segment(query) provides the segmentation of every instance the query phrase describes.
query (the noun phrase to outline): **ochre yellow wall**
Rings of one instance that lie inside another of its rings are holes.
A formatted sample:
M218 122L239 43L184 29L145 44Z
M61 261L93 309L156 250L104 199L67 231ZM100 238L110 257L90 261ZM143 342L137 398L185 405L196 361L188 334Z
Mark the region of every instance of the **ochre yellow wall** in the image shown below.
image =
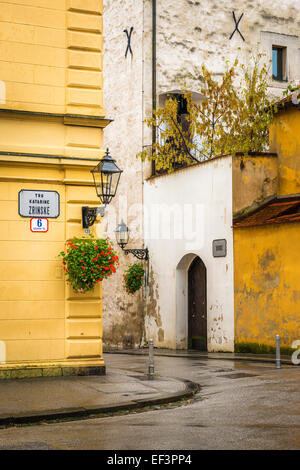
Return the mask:
M278 166L277 155L273 154L256 154L250 155L234 156L232 160L232 205L233 217L239 216L245 214L256 206L260 204L266 199L272 196L276 195L278 187Z
M5 83L6 97L0 97L0 108L58 113L81 114L104 116L102 90L102 0L5 0L0 2L0 79Z
M273 124L270 130L270 151L278 153L278 195L285 195L300 193L300 113L298 107L294 106L283 109L277 113Z
M291 347L293 341L300 338L299 324L300 316L299 306L300 300L300 223L290 223L289 224L271 225L234 229L234 260L235 268L234 273L235 295L235 342L256 342L274 346L276 333L280 335L282 346Z
M35 366L103 366L102 349L102 317L101 286L86 295L75 294L65 282L61 262L57 256L70 237L84 235L81 225L81 209L82 205L99 206L90 171L98 162L102 155L103 128L107 125L102 104L102 2L97 0L8 0L0 3L0 339L6 346L6 364L0 364L0 371L8 367ZM18 213L18 194L21 189L42 190L56 190L60 196L60 216L56 219L49 219L49 231L45 233L31 233L30 218L23 218ZM101 237L101 228L98 223L93 230Z
M12 166L1 161L0 210L0 340L6 343L6 362L41 361L63 361L69 358L86 361L87 357L102 358L102 330L100 288L87 295L75 294L69 286L65 284L61 261L57 257L58 253L65 248L65 240L75 235L81 237L81 206L87 203L97 203L93 186L78 186L71 183L73 170L77 185L80 172L83 180L88 178L89 165L79 165L79 168L64 168L59 163L43 164L38 169L36 164L26 165L23 158L22 164L16 161ZM55 190L60 194L60 216L56 219L49 219L49 231L45 233L31 233L30 228L30 218L24 218L18 215L18 192L22 189ZM63 181L68 172L68 185Z
M300 224L296 222L283 224L271 224L260 226L234 228L234 273L235 307L235 342L260 343L275 346L275 334L280 334L282 346L291 347L293 341L300 339L300 330L299 326L300 316L299 306L300 300ZM298 107L286 107L276 114L274 122L270 130L270 151L277 153L277 158L273 160L277 167L276 183L274 189L277 196L286 196L300 193L300 113Z

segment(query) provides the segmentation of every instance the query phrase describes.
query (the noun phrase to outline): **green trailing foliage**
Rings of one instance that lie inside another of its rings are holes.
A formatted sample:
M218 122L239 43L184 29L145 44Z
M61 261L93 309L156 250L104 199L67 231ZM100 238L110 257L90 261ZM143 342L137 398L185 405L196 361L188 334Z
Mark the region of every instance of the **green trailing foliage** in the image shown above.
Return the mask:
M139 264L134 264L129 267L126 271L124 275L123 286L126 292L130 294L133 294L139 290L142 286L143 279L144 275L144 269L142 263L137 263Z

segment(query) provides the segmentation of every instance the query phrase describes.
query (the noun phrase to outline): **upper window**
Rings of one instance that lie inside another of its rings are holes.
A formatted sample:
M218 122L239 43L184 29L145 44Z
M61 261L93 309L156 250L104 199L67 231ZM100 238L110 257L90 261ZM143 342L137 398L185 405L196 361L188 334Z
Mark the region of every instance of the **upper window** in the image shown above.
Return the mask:
M172 153L182 152L184 147L183 139L184 140L192 145L189 151L189 157L183 161L178 161L175 156L173 162L169 161L174 170L189 166L192 163L196 161L202 161L198 154L199 152L198 147L202 146L200 137L191 133L187 100L181 90L175 90L166 92L159 95L159 107L164 108L167 100L171 98L177 103L176 110L176 120L180 126L182 133L180 132L182 139L177 143L174 141L172 136L166 136L166 131L168 130L168 126L167 122L162 121L157 128L156 138L160 146L163 146L167 143L175 152ZM191 92L191 96L193 103L198 104L204 99L203 95L197 92ZM152 175L168 173L168 169L157 169L154 160L152 163Z
M300 78L299 64L300 58L299 37L295 35L284 34L268 31L261 31L260 35L261 51L266 54L266 62L271 61L271 71L273 80L270 84L270 88L273 88L272 93L274 95L280 96L280 90L286 88L286 82L298 82Z
M187 101L182 93L176 93L172 92L174 93L166 94L166 99L171 98L177 101L177 121L180 125L183 131L188 135L189 133L189 124L187 118L188 114L187 105ZM173 143L169 137L166 141L162 138L161 131L165 131L165 124L162 124L161 130L158 130L157 138L162 146L165 142ZM186 162L179 163L174 161L173 168L176 169L188 166ZM167 172L165 170L155 171L159 174Z
M274 46L272 46L272 75L274 80L281 81L287 80L286 67L286 47Z

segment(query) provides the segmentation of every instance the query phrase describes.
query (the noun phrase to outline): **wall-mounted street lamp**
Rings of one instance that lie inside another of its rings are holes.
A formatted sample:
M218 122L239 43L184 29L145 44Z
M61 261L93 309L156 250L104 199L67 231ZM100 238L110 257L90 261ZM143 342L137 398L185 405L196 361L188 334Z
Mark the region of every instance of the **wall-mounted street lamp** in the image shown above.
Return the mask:
M101 159L99 163L91 172L93 176L96 192L103 206L97 208L93 208L86 206L82 207L82 225L84 229L87 229L94 224L98 214L100 214L103 218L105 208L116 194L117 189L119 182L120 176L122 172L115 163L115 160L110 156L108 147L106 153L103 159Z
M129 229L126 225L122 219L121 222L117 227L115 230L116 238L118 244L124 251L126 255L130 253L132 254L139 259L143 259L148 260L149 256L148 252L148 248L142 249L126 249L124 250L124 248L127 244L129 240L129 234L130 230Z

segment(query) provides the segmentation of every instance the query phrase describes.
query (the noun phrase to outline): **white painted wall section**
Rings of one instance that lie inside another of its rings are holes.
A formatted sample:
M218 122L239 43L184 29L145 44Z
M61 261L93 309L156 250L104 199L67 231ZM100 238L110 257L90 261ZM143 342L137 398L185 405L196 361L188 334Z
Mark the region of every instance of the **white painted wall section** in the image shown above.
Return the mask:
M167 175L154 178L145 182L144 190L145 216L145 243L150 252L150 270L149 305L146 316L146 329L148 338L153 337L156 346L170 348L187 348L188 295L187 290L187 271L195 256L199 256L205 264L207 271L207 309L208 351L232 351L234 343L233 257L232 206L232 157L224 157ZM214 258L212 254L212 243L214 239L227 239L227 256L223 258ZM171 227L170 237L168 227Z

